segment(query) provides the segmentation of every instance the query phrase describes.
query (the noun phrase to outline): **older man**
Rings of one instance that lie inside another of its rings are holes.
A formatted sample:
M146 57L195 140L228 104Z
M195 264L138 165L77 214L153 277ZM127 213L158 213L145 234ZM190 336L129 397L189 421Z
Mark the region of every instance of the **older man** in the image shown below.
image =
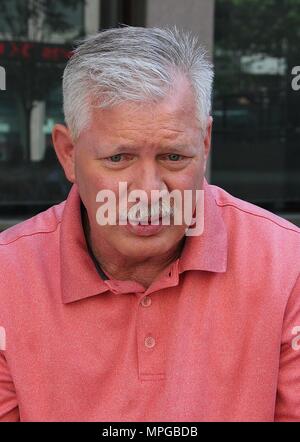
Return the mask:
M63 85L66 126L57 124L52 132L55 150L72 188L66 201L0 234L0 259L2 274L0 285L0 325L2 330L0 352L0 420L9 421L300 421L300 229L265 210L233 197L224 190L208 184L204 177L211 139L210 95L213 75L212 67L194 38L176 30L129 28L109 30L88 38L76 49L65 70ZM133 200L120 212L120 183L125 184L128 192L141 192L150 198L153 191L184 194L191 190L194 220L175 223L174 218L179 208L173 203L163 205L161 198L141 205L134 216L129 215ZM108 207L116 210L117 222L104 222L98 211L106 202L98 196L102 190L116 197ZM205 227L196 234L191 233L193 223L202 218ZM204 210L197 211L197 190L204 194ZM172 222L162 223L167 214Z

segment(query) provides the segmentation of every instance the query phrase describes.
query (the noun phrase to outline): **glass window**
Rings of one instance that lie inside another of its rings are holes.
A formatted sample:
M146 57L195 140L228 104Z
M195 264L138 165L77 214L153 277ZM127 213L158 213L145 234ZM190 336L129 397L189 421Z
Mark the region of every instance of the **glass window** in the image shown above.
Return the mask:
M108 28L120 26L125 24L133 26L145 26L146 3L145 0L101 0L101 28L106 29Z
M28 32L28 20L25 20L25 7L27 10L27 2L18 0L2 0L0 3L1 10L0 17L0 34L2 38L11 39L13 36L18 37L26 35ZM24 18L21 21L20 17Z
M49 8L48 12L49 16L48 23L44 31L44 39L48 42L58 43L63 42L69 42L78 38L84 34L84 23L83 19L84 15L84 0L70 0L58 1L56 0Z
M84 21L84 0L30 0L26 3L22 0L2 0L1 4L4 8L0 18L0 63L6 70L6 91L0 91L0 216L28 216L64 199L70 187L56 158L51 138L51 132L54 124L63 121L61 81L64 67L72 49L72 40L83 35ZM33 14L31 8L36 7Z
M292 87L292 68L300 64L299 38L300 30L300 0L287 0L279 2L275 0L264 1L256 0L216 0L214 62L216 71L213 108L214 126L212 157L212 181L237 196L274 211L300 211L300 150L299 146L300 124L300 91L295 91Z
M0 7L1 7L0 22L0 34L2 39L18 39L50 42L59 43L70 41L82 35L84 31L84 25L83 21L84 11L84 0L1 0Z
M19 98L9 91L9 83L7 91L1 92L0 113L0 216L26 215L37 212L65 198L68 192L70 185L66 179L56 157L51 138L51 131L55 123L64 121L62 110L61 87L59 83L52 88L43 100L34 104L38 109L37 115L41 114L39 127L35 128L34 133L29 134L29 146L27 142L29 128L25 110ZM35 144L31 137L35 136L40 131L38 148L36 154L33 149ZM31 111L31 116L37 111ZM41 110L38 108L42 104Z

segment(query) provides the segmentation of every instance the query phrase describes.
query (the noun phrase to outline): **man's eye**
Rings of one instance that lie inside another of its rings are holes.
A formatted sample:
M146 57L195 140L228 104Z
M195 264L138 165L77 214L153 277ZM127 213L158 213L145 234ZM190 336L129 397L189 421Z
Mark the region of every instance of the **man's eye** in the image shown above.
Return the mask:
M121 154L118 154L114 155L108 158L110 161L115 162L120 162L122 156Z
M183 158L182 157L182 156L178 154L169 154L167 157L172 161L177 161Z
M112 163L119 163L125 161L130 161L134 159L134 156L131 154L123 153L119 153L121 154L116 154L106 158L106 160L107 160Z

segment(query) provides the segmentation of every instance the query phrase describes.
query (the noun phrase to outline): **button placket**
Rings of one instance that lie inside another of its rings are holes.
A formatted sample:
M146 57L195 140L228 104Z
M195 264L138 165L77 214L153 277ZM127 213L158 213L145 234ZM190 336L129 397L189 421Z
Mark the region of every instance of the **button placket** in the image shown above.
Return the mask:
M143 298L142 298L141 302L140 302L143 307L148 307L152 304L152 300L150 296L148 295L147 295Z
M154 347L156 342L155 343L155 339L151 336L147 336L145 339L145 346L148 348L152 348Z
M137 334L138 356L138 367L139 379L144 381L164 379L165 354L164 341L163 336L160 335L161 331L161 309L159 295L156 296L154 301L153 297L145 294L141 299L140 297L137 313Z

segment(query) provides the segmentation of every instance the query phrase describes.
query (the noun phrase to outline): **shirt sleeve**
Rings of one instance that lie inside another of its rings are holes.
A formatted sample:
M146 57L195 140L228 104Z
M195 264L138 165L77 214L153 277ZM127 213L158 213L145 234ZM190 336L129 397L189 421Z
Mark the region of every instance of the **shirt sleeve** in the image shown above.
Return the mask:
M275 411L275 421L288 422L300 422L300 275L299 275L290 296L286 307L283 324L278 383L276 404Z
M19 415L19 411L18 406L15 389L9 370L4 354L5 352L0 351L0 422L16 422L20 420Z

